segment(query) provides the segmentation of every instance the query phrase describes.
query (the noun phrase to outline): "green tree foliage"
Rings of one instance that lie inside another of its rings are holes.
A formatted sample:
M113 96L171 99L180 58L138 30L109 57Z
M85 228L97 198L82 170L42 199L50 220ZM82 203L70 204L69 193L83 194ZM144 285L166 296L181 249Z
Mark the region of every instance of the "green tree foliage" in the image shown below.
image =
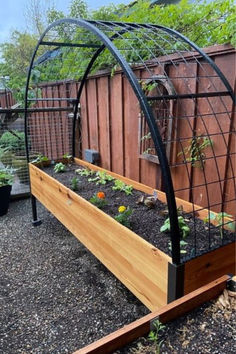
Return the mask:
M236 13L234 0L216 0L209 2L199 1L191 2L183 0L176 4L150 6L150 0L138 0L130 6L120 5L103 6L97 10L89 12L86 0L72 0L66 14L52 7L48 9L46 20L36 19L41 23L51 23L56 20L66 17L81 17L81 18L144 23L152 23L167 26L180 32L201 47L217 44L228 43L236 46ZM25 85L27 69L37 40L35 35L24 32L14 31L10 42L2 44L0 48L2 59L0 63L0 76L10 76L8 85L16 94L17 100L22 99L22 93ZM67 78L74 79L80 79L95 50L87 48L80 50L63 47L56 54L52 60L48 60L36 68L33 83L44 81L58 80ZM94 35L80 28L76 28L72 31L67 31L67 27L63 24L55 29L57 34L56 39L60 41L83 42L98 44L102 44ZM135 42L130 39L128 42L135 48L142 46L142 59L148 59L150 54L149 48L156 47L155 52L156 57L162 53L158 51L157 45L163 46L168 51L168 43L160 38L158 43L152 38ZM93 71L106 68L112 68L116 63L108 50L104 50L93 66ZM125 43L119 38L114 42L130 64L139 60L135 51L126 51L124 47ZM55 54L54 47L46 48L52 51L52 55ZM176 42L176 49L181 49L178 42ZM128 33L124 36L131 37L132 33ZM135 36L142 36L141 32ZM43 54L38 51L38 55Z

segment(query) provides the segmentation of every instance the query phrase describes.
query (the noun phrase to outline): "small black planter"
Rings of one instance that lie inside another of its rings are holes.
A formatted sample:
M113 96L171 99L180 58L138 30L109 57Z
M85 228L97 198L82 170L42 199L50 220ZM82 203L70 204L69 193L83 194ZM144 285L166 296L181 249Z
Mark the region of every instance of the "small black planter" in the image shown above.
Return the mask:
M6 214L8 210L9 206L10 199L10 195L12 187L11 185L6 185L2 187L0 187L0 216L2 216Z

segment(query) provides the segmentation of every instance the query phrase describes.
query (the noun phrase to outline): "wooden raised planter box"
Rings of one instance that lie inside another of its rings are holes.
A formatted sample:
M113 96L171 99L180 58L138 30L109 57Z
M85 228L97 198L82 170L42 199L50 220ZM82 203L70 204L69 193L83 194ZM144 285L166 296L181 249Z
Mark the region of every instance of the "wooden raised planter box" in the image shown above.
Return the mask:
M51 177L34 165L29 164L31 188L31 193L75 236L145 305L152 311L156 310L177 298L187 294L225 274L234 273L235 267L235 245L232 243L198 257L178 266L173 265L170 257L127 228L123 226L99 209ZM107 170L110 175L123 181L138 190L153 195L154 189ZM191 212L193 208L191 203L176 198L177 206L182 205L185 212ZM105 170L75 158L76 163L94 170ZM162 202L166 202L165 193L157 191L158 197ZM202 219L208 216L208 210L201 210L198 217Z

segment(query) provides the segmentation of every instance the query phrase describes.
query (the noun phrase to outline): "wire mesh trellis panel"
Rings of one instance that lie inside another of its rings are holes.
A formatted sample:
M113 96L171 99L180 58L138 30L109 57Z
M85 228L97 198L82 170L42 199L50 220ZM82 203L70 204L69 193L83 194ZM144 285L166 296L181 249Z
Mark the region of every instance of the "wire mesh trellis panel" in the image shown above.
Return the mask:
M175 246L178 255L180 236L175 196L192 202L193 237L191 247L191 258L203 252L199 235L200 231L195 229L196 219L206 208L207 212L206 225L202 227L207 229L207 251L223 245L226 241L226 228L233 225L228 219L227 212L234 213L236 200L235 165L235 149L233 92L228 82L212 60L187 39L176 32L167 28L155 25L94 21L72 20L60 20L48 29L40 40L36 53L41 55L32 59L30 82L28 82L28 95L25 106L45 109L28 117L29 146L53 159L65 153L81 154L88 140L90 148L98 149L101 144L99 121L94 118L100 112L95 98L99 95L96 81L89 80L85 86L88 74L102 68L102 64L111 66L120 65L124 73L123 84L127 93L129 84L136 97L132 108L126 107L122 112L121 126L130 129L130 135L136 136L136 143L132 145L126 139L122 152L135 155L132 159L127 157L131 164L140 164L139 158L145 157L149 164L155 162L161 181L161 187L166 192L171 226L171 239ZM51 80L64 80L64 90L60 91L56 85L47 87L42 83ZM78 103L83 100L83 95L87 95L87 107L81 107L82 116L81 121L77 121ZM82 76L82 82L76 87L70 84L69 79L79 80ZM116 139L112 126L107 131L110 139ZM215 239L216 228L220 229L221 239ZM68 116L68 111L74 112L73 123ZM85 110L87 121L82 117ZM131 120L137 128L133 130ZM116 145L111 152L115 154ZM42 53L46 46L46 55ZM178 257L173 261L179 263ZM138 113L132 115L132 110ZM123 95L124 102L127 95Z

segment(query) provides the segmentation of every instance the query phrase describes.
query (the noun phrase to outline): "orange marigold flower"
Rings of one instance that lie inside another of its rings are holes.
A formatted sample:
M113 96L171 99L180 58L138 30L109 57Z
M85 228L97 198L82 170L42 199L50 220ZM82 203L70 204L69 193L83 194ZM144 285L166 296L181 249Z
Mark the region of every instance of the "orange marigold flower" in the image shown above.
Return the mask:
M105 193L103 192L99 192L95 195L100 199L105 199Z

